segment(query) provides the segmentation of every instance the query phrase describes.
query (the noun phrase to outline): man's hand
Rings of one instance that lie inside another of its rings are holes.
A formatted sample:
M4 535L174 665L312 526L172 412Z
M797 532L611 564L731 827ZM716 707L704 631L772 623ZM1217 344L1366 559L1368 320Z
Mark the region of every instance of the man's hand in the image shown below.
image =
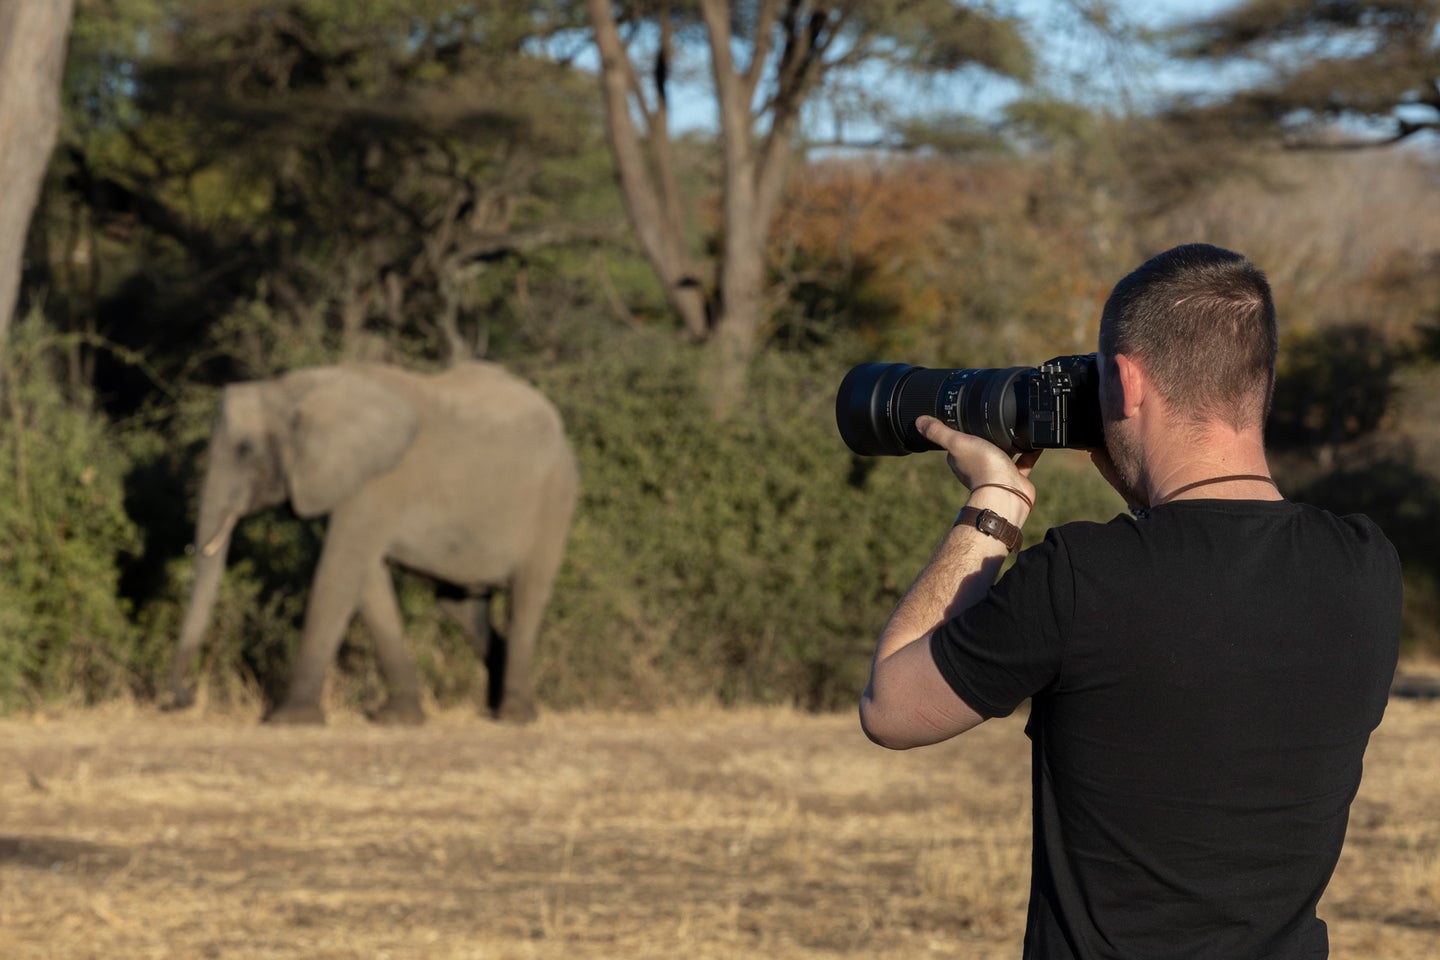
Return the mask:
M922 435L946 451L949 466L959 481L970 491L982 484L1001 484L1023 490L1033 503L1035 490L1029 476L1042 451L1038 450L1024 453L1014 460L999 447L985 439L953 430L936 418L925 416L917 420L917 429Z

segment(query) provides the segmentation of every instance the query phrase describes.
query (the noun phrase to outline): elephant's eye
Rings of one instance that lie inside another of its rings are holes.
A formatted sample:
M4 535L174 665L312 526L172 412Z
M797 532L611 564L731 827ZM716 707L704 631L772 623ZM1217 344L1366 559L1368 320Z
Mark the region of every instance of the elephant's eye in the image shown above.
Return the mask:
M252 442L248 440L241 440L236 447L236 457L243 460L251 458L254 454L254 446Z

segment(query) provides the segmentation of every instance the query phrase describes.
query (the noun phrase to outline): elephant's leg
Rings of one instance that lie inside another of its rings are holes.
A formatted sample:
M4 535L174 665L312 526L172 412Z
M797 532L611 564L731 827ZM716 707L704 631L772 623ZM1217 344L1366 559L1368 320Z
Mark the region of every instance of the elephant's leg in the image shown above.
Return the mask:
M437 591L437 606L458 625L478 660L485 660L492 641L493 630L489 614L490 593L471 595L445 585Z
M510 722L530 722L536 715L533 687L533 668L536 643L541 624L562 560L578 489L574 471L561 464L544 485L543 495L550 506L539 528L534 531L531 554L519 565L512 579L510 589L510 613L504 657L503 688L496 714L499 719Z
M534 700L532 675L536 641L560 559L546 555L531 560L517 572L511 584L509 625L506 638L495 646L501 647L500 660L501 670L492 669L492 690L496 673L503 673L503 684L497 708L492 701L492 708L499 719L507 722L526 723L535 719L537 712Z
M376 723L415 725L423 722L424 716L420 701L419 678L414 658L406 645L401 617L389 568L382 561L375 564L368 579L360 600L360 612L372 636L381 671L386 681L388 694L386 703L369 715Z
M486 642L483 651L483 659L487 672L486 706L493 716L500 716L505 693L504 689L508 670L510 644L507 636L493 626L491 610L488 602L481 600L478 615L485 625Z
M362 526L354 521L342 523L333 515L307 603L302 637L292 665L289 685L284 701L266 714L265 721L273 723L324 723L324 715L321 703L326 675L335 659L347 625L355 612L370 572L378 561L379 551L366 549Z
M491 596L488 592L480 595L455 594L441 590L438 599L439 605L460 627L477 659L485 665L487 672L486 706L493 713L497 712L502 698L507 655L507 640L494 627L491 615Z

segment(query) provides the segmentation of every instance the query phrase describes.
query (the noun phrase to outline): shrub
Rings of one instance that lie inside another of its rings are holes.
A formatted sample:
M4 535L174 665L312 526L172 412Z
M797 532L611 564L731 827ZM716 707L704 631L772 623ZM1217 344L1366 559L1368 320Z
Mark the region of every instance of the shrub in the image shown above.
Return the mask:
M16 326L5 355L3 419L0 423L0 631L0 711L69 697L90 703L135 688L139 639L118 592L119 561L139 548L138 531L125 512L123 481L127 463L122 444L82 397L66 399L54 371L59 345L36 314Z
M542 696L551 703L644 706L710 697L723 702L786 702L818 710L852 702L864 684L875 635L958 509L964 495L936 455L877 460L852 457L837 435L833 416L835 390L848 363L838 351L765 354L754 364L748 394L726 421L715 421L696 375L697 349L638 333L619 348L580 365L552 368L537 377L563 409L581 460L583 493L568 555L542 640ZM1076 471L1070 452L1055 452L1040 463L1052 476L1029 529L1036 538L1048 524L1079 515L1112 516L1120 504L1092 470Z

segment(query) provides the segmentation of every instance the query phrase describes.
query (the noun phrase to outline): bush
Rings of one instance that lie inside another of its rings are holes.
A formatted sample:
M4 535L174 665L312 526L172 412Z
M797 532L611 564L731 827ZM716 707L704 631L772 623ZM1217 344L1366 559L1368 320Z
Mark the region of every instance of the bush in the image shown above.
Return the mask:
M705 351L643 330L623 335L610 349L529 373L564 410L582 465L583 495L566 559L542 636L537 675L542 701L555 707L645 708L690 701L785 703L816 710L851 705L865 681L875 634L940 537L963 496L938 456L852 458L835 431L832 401L841 376L857 358L838 345L808 353L768 352L755 360L746 394L720 422L696 372ZM192 564L184 554L209 404L199 391L174 400L168 426L107 431L103 419L65 398L50 369L54 344L35 321L17 330L0 439L0 520L5 528L0 584L0 705L7 709L60 699L91 702L119 695L151 696L161 688L187 596ZM241 523L199 668L212 702L233 705L276 694L285 681L324 527L275 510ZM483 669L461 635L436 609L428 581L398 576L405 625L431 689L439 703L483 702ZM1036 478L1043 492L1027 531L1031 542L1050 524L1081 516L1109 518L1120 503L1078 454L1056 450L1042 459ZM339 659L334 698L352 708L380 698L380 682L363 627L354 628Z
M49 335L41 318L33 314L15 328L5 356L3 420L0 424L0 626L0 711L65 698L90 703L135 689L138 684L137 664L144 659L140 639L118 594L119 563L139 549L138 531L124 510L123 479L128 463L123 447L102 418L90 411L84 397L66 399L52 366L59 361L58 341Z
M641 333L587 364L549 369L536 378L563 409L581 460L583 493L568 556L541 642L541 695L549 703L648 706L685 700L790 703L818 710L854 702L867 677L874 636L945 530L964 496L938 456L870 459L852 457L838 437L833 415L835 390L850 362L837 350L811 354L769 353L756 360L747 395L725 422L715 421L697 376L698 350ZM1039 537L1048 524L1078 516L1112 517L1119 501L1088 466L1076 471L1073 453L1056 451L1040 461L1049 476L1028 536Z

